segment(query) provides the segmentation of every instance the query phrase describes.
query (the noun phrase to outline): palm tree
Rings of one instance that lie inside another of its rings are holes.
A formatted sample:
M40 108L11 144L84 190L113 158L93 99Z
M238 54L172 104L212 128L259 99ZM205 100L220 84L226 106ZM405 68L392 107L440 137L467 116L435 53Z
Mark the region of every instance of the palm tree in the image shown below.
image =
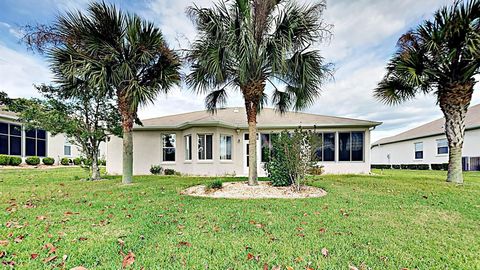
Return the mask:
M463 183L462 166L462 151L465 129L465 119L476 81L473 77L480 73L480 0L471 0L473 1L455 2L451 7L443 7L435 13L433 20L424 22L416 28L403 35L398 42L398 50L387 65L387 73L376 89L375 96L386 104L397 104L413 98L419 94L430 93L436 96L439 105L446 119L445 130L449 146L449 161L447 182Z
M63 44L52 48L49 54L57 83L68 86L81 81L87 81L91 87L98 89L100 95L110 95L116 99L121 117L123 132L123 183L131 183L133 171L133 150L132 131L133 125L137 118L138 107L152 101L162 92L167 93L171 87L179 83L180 79L180 61L175 52L169 49L160 30L151 23L141 19L138 15L124 13L117 10L115 6L102 3L91 3L86 14L80 12L70 13L60 17L54 27Z
M321 86L330 73L330 65L324 63L319 51L311 48L311 45L330 36L330 25L326 25L320 18L326 6L324 2L309 6L297 4L293 1L269 0L238 0L234 1L220 1L211 8L189 7L187 11L196 26L198 34L187 54L187 59L191 65L191 73L187 75L186 81L189 86L199 93L208 93L205 101L207 109L214 113L217 107L226 103L228 90L240 91L244 99L249 131L249 142L250 164L257 164L256 147L256 117L268 99L265 89L267 84L271 84L273 89L272 102L277 110L282 113L292 107L296 110L301 110L312 104L319 95ZM249 185L257 185L257 166L249 166ZM286 86L280 90L280 85Z

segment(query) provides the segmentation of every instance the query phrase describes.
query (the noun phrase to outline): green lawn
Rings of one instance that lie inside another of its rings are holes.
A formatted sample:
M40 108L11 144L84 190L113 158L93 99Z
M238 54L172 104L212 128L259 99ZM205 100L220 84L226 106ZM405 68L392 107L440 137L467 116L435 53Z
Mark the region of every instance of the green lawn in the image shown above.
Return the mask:
M325 189L329 194L322 198L295 200L241 200L194 198L179 195L179 191L188 186L209 181L203 178L145 176L135 178L135 185L121 186L119 176L95 183L77 180L87 175L80 169L0 170L0 262L0 269L13 260L16 269L33 269L70 268L82 265L89 269L121 269L124 255L131 250L135 255L135 262L128 269L261 269L279 266L283 269L348 269L350 265L365 269L480 269L480 173L465 173L465 186L444 183L445 172L401 171L386 171L377 176L326 176L316 178L311 184ZM322 255L322 247L329 251L328 258ZM44 260L58 256L49 262ZM39 255L32 260L32 254Z

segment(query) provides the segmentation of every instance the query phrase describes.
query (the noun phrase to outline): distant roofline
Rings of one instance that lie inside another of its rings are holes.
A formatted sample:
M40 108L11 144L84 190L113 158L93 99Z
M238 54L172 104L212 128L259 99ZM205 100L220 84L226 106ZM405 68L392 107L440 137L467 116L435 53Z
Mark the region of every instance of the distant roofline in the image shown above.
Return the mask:
M428 135L412 137L410 138L392 141L390 141L383 143L377 143L381 140L375 141L377 142L372 143L371 148L372 150L374 147L381 146L391 144L408 141L426 138L434 137L440 135L445 135L445 132L438 133L437 131L437 133L433 133ZM465 131L468 131L480 129L480 125L478 126L474 126L469 128L465 128ZM389 137L388 137L384 139L391 138Z
M375 127L382 124L382 122L373 121L358 119L309 113L296 111L286 111L289 113L308 115L338 119L355 121L359 121L364 123L346 124L327 124L305 123L300 124L296 123L291 125L287 124L277 125L266 125L258 124L257 129L272 129L293 128L297 128L299 127L312 129L313 128L347 127ZM243 124L234 125L220 120L218 121L203 121L199 119L184 122L178 125L149 125L141 126L137 125L132 129L137 130L183 130L192 127L222 127L234 129L247 129L249 125ZM143 119L140 121L149 121L182 115L194 114L195 113L205 112L208 110L198 110L196 111L188 112L158 117ZM234 110L235 109L243 110L246 108L240 107L227 107L225 108L218 109L218 111L230 109ZM270 110L276 110L273 108L263 108Z

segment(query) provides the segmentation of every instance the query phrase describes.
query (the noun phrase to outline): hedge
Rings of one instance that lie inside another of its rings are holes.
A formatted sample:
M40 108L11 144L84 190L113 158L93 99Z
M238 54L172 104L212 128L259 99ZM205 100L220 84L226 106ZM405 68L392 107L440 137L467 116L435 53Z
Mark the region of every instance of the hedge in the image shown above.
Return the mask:
M448 163L444 163L440 164L431 164L431 169L434 170L448 170Z
M372 164L371 167L373 169L392 169L392 165L384 164Z
M414 170L430 170L430 165L428 164L395 164L391 165L385 164L372 164L371 167L373 169L393 169ZM443 166L448 167L448 164L431 164L431 169L434 170L442 170L437 168L439 168L439 166Z

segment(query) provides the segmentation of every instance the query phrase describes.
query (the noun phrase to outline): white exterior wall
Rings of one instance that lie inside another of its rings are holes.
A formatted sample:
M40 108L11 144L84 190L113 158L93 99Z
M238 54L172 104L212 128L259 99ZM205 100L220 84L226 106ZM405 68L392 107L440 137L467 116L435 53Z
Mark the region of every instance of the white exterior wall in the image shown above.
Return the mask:
M71 145L71 156L64 155L64 146L67 141L64 134L58 134L54 136L51 133L47 132L46 149L46 156L54 158L56 164L59 164L60 159L64 157L73 158L84 156L81 152L81 149L75 145ZM0 122L21 125L21 123L15 122L14 118L8 117L4 117L0 115ZM100 143L100 158L106 159L106 143ZM22 158L26 158L25 151L26 148L25 143L25 131L23 130L22 133ZM23 126L22 124L22 130Z
M226 175L246 176L248 173L244 164L245 160L245 153L243 135L249 131L245 130L237 130L217 127L197 127L179 131L156 131L136 130L133 134L133 169L135 175L149 175L151 165L160 165L164 168L171 168L184 174L209 176ZM324 166L325 173L330 174L345 174L349 173L360 174L366 174L370 172L370 131L366 128L339 128L335 129L317 129L318 132L336 132L336 149L335 153L337 161L318 163ZM338 133L342 131L364 131L364 161L354 162L346 162L338 161L339 152ZM117 137L111 137L106 147L107 157L107 171L109 174L118 175L122 174L122 139ZM198 160L197 145L197 134L213 134L213 160ZM176 162L162 162L162 134L169 134L176 133ZM220 152L220 135L232 135L232 160L220 160L219 156ZM185 161L184 140L184 136L192 134L192 161ZM259 133L281 132L283 130L263 129L258 129ZM259 176L266 176L261 163L258 169ZM258 147L257 153L257 157L260 161L260 147ZM257 145L260 146L259 139Z
M440 135L429 137L411 140L388 144L378 146L373 144L371 151L372 159L372 164L431 164L448 163L448 154L438 155L437 152L437 140L442 139L446 139L446 135ZM465 139L462 156L467 157L480 157L480 129L475 130L466 130ZM419 160L415 158L415 153L414 144L418 142L423 142L423 159ZM386 157L390 154L390 160Z

